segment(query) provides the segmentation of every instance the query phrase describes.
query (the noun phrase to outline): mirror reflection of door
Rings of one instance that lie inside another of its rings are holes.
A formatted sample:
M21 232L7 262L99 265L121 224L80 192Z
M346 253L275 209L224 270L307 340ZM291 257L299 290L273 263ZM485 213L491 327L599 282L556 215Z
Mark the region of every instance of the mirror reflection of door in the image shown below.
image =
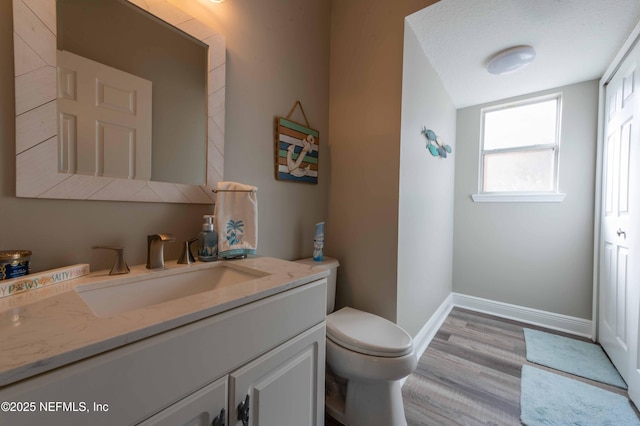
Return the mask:
M208 93L207 89L209 52L207 45L126 1L120 0L56 0L57 48L153 82L152 139L151 181L201 185L207 182Z
M59 139L59 170L63 172L116 178L149 180L151 176L152 141L152 85L150 81L65 51L58 51L58 110L60 126Z

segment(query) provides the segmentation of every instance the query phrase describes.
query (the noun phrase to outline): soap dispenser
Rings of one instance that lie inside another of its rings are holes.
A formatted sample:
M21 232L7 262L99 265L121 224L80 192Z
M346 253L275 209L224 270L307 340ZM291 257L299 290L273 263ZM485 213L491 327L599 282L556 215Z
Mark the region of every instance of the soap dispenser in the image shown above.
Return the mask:
M217 260L218 250L218 236L213 224L214 216L212 215L203 215L204 222L201 231L198 236L198 260L205 262L213 261Z

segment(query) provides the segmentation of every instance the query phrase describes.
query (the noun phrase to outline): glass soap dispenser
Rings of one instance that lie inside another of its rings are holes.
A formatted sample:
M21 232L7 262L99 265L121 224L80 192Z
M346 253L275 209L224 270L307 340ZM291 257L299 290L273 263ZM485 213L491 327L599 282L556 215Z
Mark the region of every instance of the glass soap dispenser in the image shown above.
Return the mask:
M198 235L198 260L204 262L208 262L217 260L218 250L218 235L214 228L214 215L203 215L204 222L202 226L202 230Z

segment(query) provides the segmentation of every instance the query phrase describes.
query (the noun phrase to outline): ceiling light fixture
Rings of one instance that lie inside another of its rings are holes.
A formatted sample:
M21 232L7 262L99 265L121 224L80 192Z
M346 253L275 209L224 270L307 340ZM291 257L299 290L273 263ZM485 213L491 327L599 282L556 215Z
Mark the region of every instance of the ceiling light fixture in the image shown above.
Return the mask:
M227 0L209 0L213 3L218 3L216 4L223 3Z
M536 53L533 47L524 45L509 48L495 54L487 63L487 69L489 73L499 75L507 74L518 70L531 63L536 58Z

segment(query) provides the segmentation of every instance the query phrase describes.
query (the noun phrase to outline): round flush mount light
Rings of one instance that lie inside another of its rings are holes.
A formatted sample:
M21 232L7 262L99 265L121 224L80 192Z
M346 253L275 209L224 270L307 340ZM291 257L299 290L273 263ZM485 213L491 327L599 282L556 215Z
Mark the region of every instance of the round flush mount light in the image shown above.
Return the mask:
M524 45L509 48L499 52L489 59L487 66L487 70L492 74L501 75L510 73L518 70L531 63L536 58L536 53L533 47Z
M227 0L209 0L213 3L218 3L216 4L223 3Z

